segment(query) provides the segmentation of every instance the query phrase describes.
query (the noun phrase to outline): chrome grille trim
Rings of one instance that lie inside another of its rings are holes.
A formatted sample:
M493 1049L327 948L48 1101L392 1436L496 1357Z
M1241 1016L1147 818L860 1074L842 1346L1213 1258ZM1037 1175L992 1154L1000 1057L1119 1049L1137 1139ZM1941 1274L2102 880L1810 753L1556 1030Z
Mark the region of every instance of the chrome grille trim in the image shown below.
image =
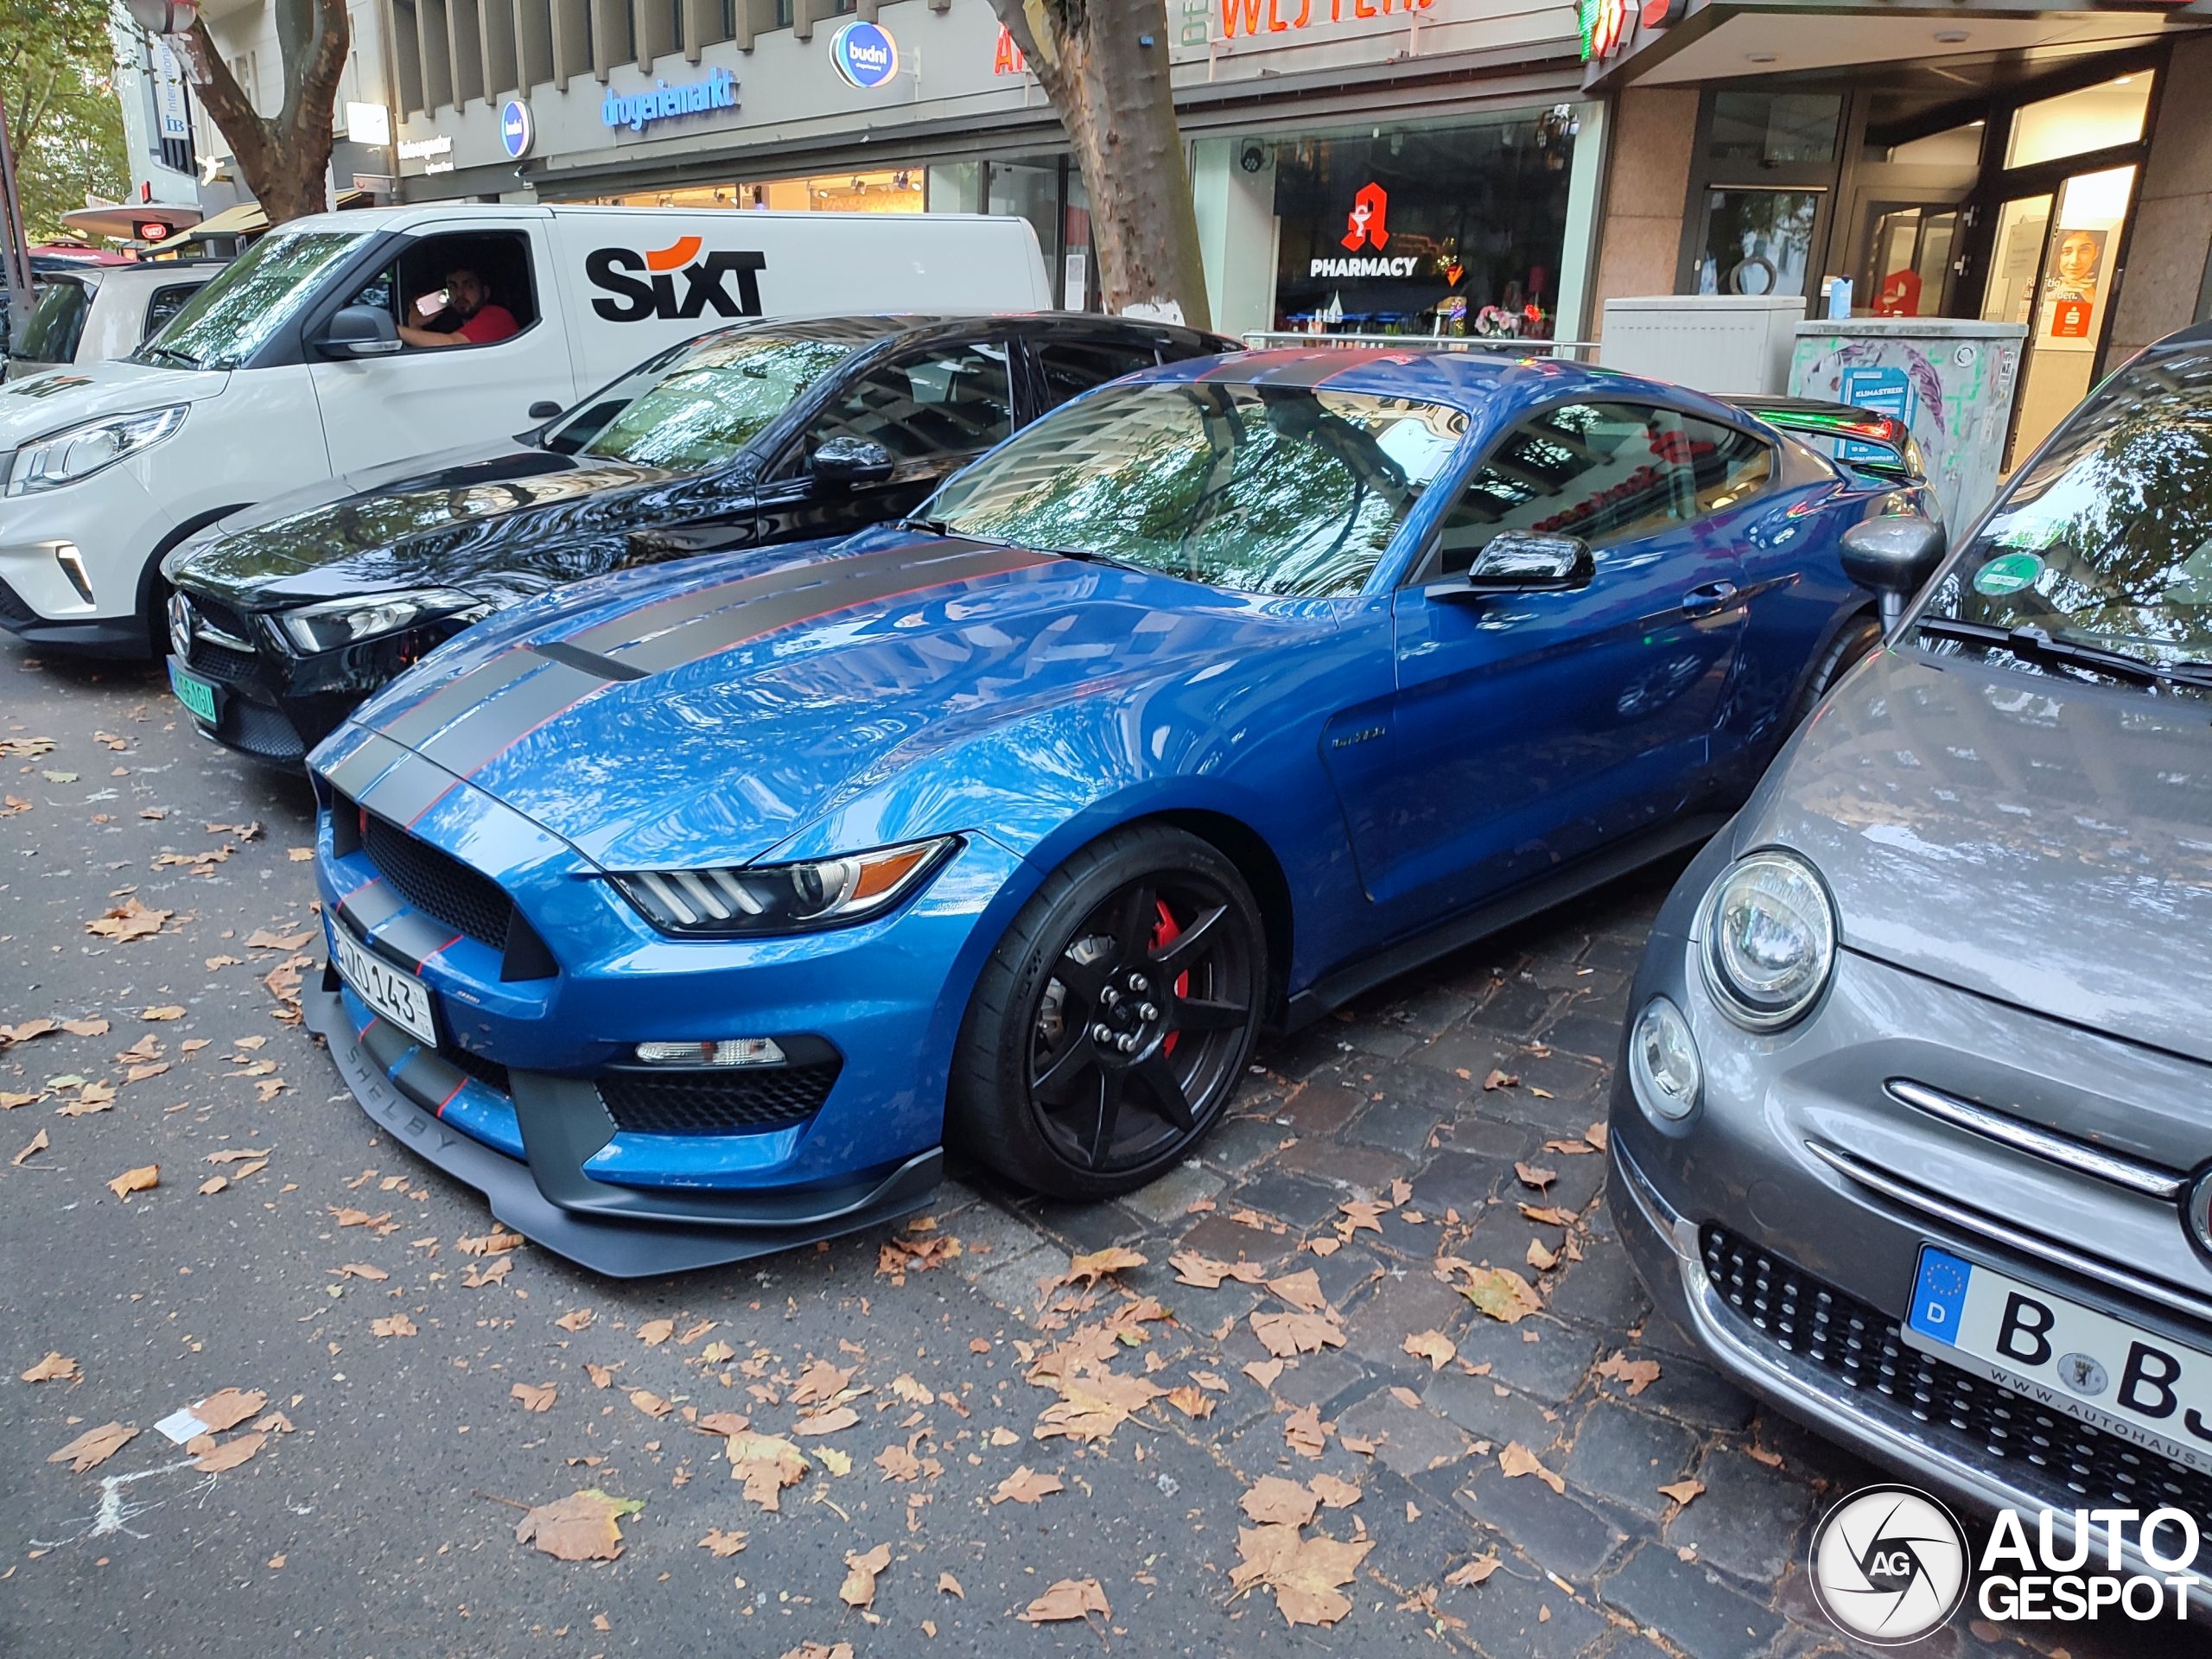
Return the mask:
M1893 1078L1885 1081L1885 1092L1904 1105L2032 1156L2162 1202L2177 1202L2185 1183L2185 1176L2121 1154L2112 1153L1909 1079Z

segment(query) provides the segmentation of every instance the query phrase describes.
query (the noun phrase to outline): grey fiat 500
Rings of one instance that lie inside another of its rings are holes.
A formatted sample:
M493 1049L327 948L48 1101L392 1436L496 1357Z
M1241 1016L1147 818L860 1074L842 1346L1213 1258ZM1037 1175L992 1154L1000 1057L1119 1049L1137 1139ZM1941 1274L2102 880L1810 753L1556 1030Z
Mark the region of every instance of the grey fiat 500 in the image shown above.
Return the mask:
M2196 1570L2212 1573L2212 326L2151 347L2069 418L1934 576L1941 537L1916 520L1877 521L1854 550L1869 569L1888 561L1896 623L1888 644L1844 678L1778 759L1748 805L1686 870L1661 912L1634 988L1611 1118L1611 1209L1654 1297L1742 1387L1920 1484L1982 1509L2184 1510L2206 1540ZM2152 1536L2149 1571L2184 1549L2185 1530L2170 1516Z

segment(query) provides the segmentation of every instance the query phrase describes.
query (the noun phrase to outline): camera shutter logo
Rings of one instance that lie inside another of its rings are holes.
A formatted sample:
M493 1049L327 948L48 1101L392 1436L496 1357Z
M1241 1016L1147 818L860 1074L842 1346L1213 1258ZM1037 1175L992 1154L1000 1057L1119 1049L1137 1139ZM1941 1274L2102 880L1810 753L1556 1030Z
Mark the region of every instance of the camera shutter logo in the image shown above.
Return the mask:
M1918 1490L1898 1484L1864 1488L1833 1507L1815 1531L1810 1548L1810 1582L1822 1610L1844 1633L1874 1646L1897 1646L1921 1640L1947 1624L1967 1594L1970 1561L1965 1532L1944 1504Z

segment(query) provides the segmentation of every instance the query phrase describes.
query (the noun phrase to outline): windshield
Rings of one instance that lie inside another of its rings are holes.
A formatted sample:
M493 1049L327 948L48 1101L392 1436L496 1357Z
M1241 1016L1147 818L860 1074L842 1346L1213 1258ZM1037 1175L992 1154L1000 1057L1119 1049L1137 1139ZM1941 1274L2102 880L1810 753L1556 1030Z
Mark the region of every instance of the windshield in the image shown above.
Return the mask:
M728 461L751 442L807 388L849 355L851 346L824 340L743 334L712 336L663 353L607 388L566 416L546 435L545 446L558 452L682 470L700 470Z
M929 510L952 531L986 539L1103 557L1222 588L1261 594L1320 596L1358 592L1411 509L1466 432L1465 415L1433 404L1321 388L1247 385L1143 383L1106 390L1046 416L949 483Z
M1936 583L1923 614L2000 629L2037 628L2057 640L2114 652L2161 666L2212 661L2212 363L2194 372L2146 371L2139 396L2118 386L2080 414L2056 446L2015 480L1980 535ZM1980 648L1974 640L1949 639L1937 649L1969 652ZM2043 664L2046 672L2079 671L2062 664Z
M165 327L133 353L134 359L207 369L233 369L250 360L278 331L295 320L319 291L319 278L355 251L362 238L360 232L335 231L276 232L265 235L194 295Z
M97 281L73 277L59 277L44 289L27 320L20 336L10 343L8 354L12 359L31 363L67 364L74 361Z

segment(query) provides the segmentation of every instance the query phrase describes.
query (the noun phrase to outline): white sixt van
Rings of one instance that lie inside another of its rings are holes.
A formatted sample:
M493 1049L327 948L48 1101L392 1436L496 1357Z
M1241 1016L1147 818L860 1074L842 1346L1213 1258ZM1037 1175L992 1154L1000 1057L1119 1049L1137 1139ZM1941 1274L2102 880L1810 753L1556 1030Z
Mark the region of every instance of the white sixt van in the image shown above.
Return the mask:
M270 497L359 468L503 437L542 422L653 353L736 317L836 312L975 312L1048 309L1053 302L1034 232L1022 218L442 204L322 214L290 222L266 235L200 290L159 334L128 358L34 374L0 386L0 625L38 644L135 656L162 649L163 602L158 563L168 550L206 524ZM438 309L448 288L482 302L477 317ZM457 335L461 344L422 343L425 334Z

